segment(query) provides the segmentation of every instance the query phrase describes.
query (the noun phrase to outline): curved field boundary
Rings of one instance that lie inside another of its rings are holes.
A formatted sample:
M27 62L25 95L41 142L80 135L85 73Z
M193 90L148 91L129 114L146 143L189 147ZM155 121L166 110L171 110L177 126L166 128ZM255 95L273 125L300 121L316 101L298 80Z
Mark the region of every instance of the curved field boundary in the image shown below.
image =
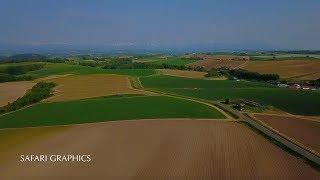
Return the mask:
M249 114L246 113L245 115L249 117L249 118L253 120L261 126L265 128L271 132L274 133L280 137L278 137L270 135L268 135L275 139L279 141L285 145L289 148L293 150L303 156L317 164L319 167L320 165L320 154L313 150L307 147L291 138L276 130L270 126L259 120L253 116ZM282 138L286 140L292 144L287 143L286 144L284 140L283 142L280 138ZM254 127L258 128L260 131L261 129L256 126ZM262 132L266 133L267 132L262 130ZM248 122L251 124L253 123Z
M320 153L319 153L311 148L308 147L298 141L297 141L293 138L291 138L285 134L280 132L280 131L276 129L264 122L260 120L256 117L254 115L248 114L248 116L249 116L253 119L257 121L265 127L273 131L283 137L294 143L308 151L315 154L319 157L320 157Z
M225 111L221 109L209 102L203 101L205 100L195 98L191 98L186 96L177 95L163 92L159 91L153 90L148 89L147 91L157 93L163 96L164 96L180 99L186 100L190 101L195 102L206 105L212 108L213 108L221 113L228 119L235 120L235 117L230 115Z
M41 103L25 109L1 116L0 117L0 128L34 127L39 126L69 124L108 121L113 121L131 119L180 118L210 118L224 120L225 116L214 108L199 102L186 100L186 99L163 96L144 96L130 97L132 96L121 97L115 96L117 97L93 98L84 100L70 101L51 103Z
M92 122L82 123L64 124L57 125L51 126L53 125L47 125L30 127L26 127L8 128L0 128L0 132L3 131L10 130L29 129L45 128L62 127L73 127L90 125L94 125L110 123L129 122L133 122L137 121L141 122L156 121L195 121L204 121L202 122L209 121L221 121L221 119L214 119L196 118L156 118L152 119L127 119L116 121L108 121ZM223 122L237 122L237 121L226 119L227 120L223 120Z

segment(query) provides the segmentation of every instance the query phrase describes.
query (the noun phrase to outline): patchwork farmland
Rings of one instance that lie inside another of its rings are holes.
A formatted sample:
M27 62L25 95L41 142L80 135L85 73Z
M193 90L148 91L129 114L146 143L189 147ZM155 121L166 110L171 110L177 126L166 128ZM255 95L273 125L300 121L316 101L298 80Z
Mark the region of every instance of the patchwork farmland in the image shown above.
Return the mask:
M298 142L315 151L319 151L318 128L316 120L320 115L320 94L318 90L313 91L295 90L277 87L267 82L241 79L237 81L229 79L225 76L217 77L208 77L208 69L229 66L233 69L252 67L252 64L265 61L250 61L247 56L229 55L199 56L202 60L191 56L171 57L160 59L135 58L131 60L114 57L110 60L101 61L89 60L84 61L75 59L61 63L43 62L40 69L32 70L14 76L16 82L6 82L0 83L1 98L8 98L0 109L0 148L4 151L0 152L0 178L17 177L42 177L46 174L59 174L70 177L76 172L81 176L92 175L103 177L119 177L124 171L128 174L123 179L151 177L157 177L165 179L184 176L227 179L240 176L247 179L255 179L259 177L274 177L288 179L304 178L315 179L319 176L319 167L314 159L308 159L304 154L294 153L282 144L266 134L243 117L243 113L253 113L246 110L242 112L231 106L223 103L228 99L231 103L241 100L249 100L261 105L262 114L255 114L258 119L290 137L293 142ZM90 152L94 158L92 169L82 165L59 165L47 164L43 166L36 162L28 162L28 169L16 163L16 155L30 152L66 154L71 152L84 153ZM44 91L38 90L41 96L43 92L46 98L39 100L38 95L26 90L40 83L52 83L52 89ZM204 62L209 64L203 69L191 68ZM20 77L29 77L30 81L18 81ZM273 112L280 112L286 115L274 115ZM121 61L119 68L114 61ZM308 119L312 116L312 121L300 119ZM6 104L10 101L17 103ZM295 66L288 66L290 70ZM18 67L20 63L14 63Z
M54 0L0 0L0 180L192 180L320 180L320 0L301 1L251 0L232 1L206 0L201 1L165 0L152 1L106 0L79 1Z

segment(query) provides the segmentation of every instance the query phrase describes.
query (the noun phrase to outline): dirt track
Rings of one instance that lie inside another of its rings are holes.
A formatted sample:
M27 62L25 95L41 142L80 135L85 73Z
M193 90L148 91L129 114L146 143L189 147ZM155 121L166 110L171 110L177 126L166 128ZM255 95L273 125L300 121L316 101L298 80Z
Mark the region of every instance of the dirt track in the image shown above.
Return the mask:
M34 85L36 84L34 82L26 81L17 81L19 82L14 82L0 83L0 107L8 104L8 102L12 102L21 97L25 94L27 90L32 88L33 84Z
M72 176L78 179L87 179L93 176L101 179L188 179L228 179L232 178L249 179L269 178L288 179L314 179L319 178L320 174L304 163L275 146L243 125L233 122L189 120L185 121L181 120L173 121L156 120L152 121L129 121L79 125L46 137L45 141L35 140L22 148L12 148L10 158L6 163L0 162L0 179L12 179L22 177L36 179L46 179L50 176L54 177L61 176L68 180ZM70 154L68 153L91 154L93 160L89 163L29 163L19 163L19 154ZM23 133L16 132L22 137Z

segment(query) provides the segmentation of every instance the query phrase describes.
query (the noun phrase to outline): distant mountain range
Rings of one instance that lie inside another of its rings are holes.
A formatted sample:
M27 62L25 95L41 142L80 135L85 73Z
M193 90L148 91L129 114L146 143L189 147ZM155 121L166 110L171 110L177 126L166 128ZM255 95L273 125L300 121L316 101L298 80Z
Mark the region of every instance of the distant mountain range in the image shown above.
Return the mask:
M10 55L20 53L29 53L52 54L88 54L92 53L119 54L130 54L153 53L172 53L197 52L227 51L233 51L256 50L276 50L272 46L260 43L235 44L225 43L202 43L186 45L158 45L154 44L134 43L117 43L119 44L101 45L97 45L89 46L81 45L55 44L28 45L20 45L4 44L0 44L0 55Z
M278 48L267 44L259 43L233 43L235 44L227 43L202 43L186 45L162 45L142 43L116 43L118 44L102 45L94 45L90 46L82 45L56 44L26 45L0 44L0 59L8 57L11 55L28 53L31 54L42 54L47 56L56 55L72 55L95 54L138 54L159 53L172 54L176 54L196 52L211 52L222 51L226 52L237 51L280 51L302 51L299 49L292 49Z

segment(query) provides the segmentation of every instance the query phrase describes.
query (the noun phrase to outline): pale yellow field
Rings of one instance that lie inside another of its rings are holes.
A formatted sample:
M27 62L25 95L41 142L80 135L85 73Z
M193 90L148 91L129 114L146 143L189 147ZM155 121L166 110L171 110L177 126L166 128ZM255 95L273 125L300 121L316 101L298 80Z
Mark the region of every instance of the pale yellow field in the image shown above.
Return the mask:
M90 98L94 97L107 96L119 94L141 94L144 92L133 89L127 76L118 75L100 74L93 75L73 75L49 79L46 81L54 82L58 85L55 89L54 96L46 100L53 102L71 100Z

